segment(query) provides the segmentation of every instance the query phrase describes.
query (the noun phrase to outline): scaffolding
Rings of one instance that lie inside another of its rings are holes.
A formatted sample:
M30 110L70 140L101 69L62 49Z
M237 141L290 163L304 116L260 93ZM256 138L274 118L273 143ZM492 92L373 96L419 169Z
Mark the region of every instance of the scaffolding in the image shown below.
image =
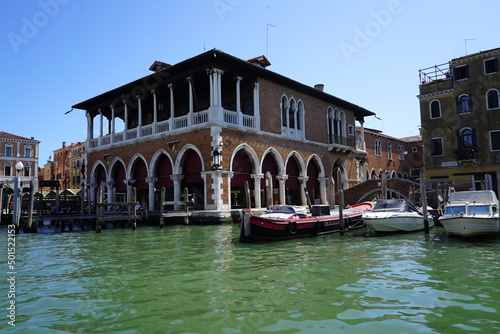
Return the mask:
M444 63L419 70L420 84L425 84L434 81L447 79L451 78L451 75L449 63Z

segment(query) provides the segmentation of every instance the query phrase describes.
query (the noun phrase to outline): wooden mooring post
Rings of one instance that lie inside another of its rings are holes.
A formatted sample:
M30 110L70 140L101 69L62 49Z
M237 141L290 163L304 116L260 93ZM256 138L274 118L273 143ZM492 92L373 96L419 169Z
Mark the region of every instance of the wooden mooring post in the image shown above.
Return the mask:
M164 228L165 222L164 224L165 218L179 217L183 217L185 225L189 225L189 217L192 215L189 211L189 205L191 202L187 200L188 198L188 190L186 187L184 190L184 197L185 201L166 201L166 190L163 186L161 193L160 214L160 228ZM174 211L167 212L164 206L174 206ZM178 206L185 208L182 210L176 210Z
M420 185L421 199L423 211L424 221L424 233L426 234L430 234L429 227L428 213L427 206L426 190L425 183L425 167L421 167L420 180Z
M345 224L343 214L344 200L344 196L342 188L342 179L341 170L337 168L338 191L339 197L339 216L340 234L343 234L345 230Z

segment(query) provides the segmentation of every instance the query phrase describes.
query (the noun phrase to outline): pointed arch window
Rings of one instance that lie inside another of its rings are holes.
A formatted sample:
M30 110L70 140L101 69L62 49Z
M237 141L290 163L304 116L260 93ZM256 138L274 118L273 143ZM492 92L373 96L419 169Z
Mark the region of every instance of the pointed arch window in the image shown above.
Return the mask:
M346 127L345 114L342 110L334 109L329 106L327 110L328 120L329 143L333 144L332 143L345 145L347 144L346 135Z
M282 122L282 126L285 127L287 126L287 118L288 100L287 98L284 94L281 99L281 112Z
M392 152L392 144L393 143L389 142L388 141L387 146L388 159L391 160L393 159Z
M294 99L292 98L290 101L288 112L288 127L294 129L295 127L296 111L297 113L296 103Z
M382 144L380 140L376 139L375 142L375 155L378 156L382 156Z
M289 98L284 94L281 99L281 103L280 108L281 108L282 126L282 134L289 137L305 139L304 131L305 115L304 105L301 99L297 100L293 97Z

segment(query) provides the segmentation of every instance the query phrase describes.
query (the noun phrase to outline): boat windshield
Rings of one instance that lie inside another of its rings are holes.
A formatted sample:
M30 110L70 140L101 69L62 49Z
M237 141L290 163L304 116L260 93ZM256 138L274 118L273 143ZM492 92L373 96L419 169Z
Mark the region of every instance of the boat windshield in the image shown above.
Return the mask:
M458 206L447 206L445 209L445 214L456 214L465 213L465 205L460 205Z
M475 213L480 213L489 214L489 205L469 205L467 209L468 209L468 213L472 214Z

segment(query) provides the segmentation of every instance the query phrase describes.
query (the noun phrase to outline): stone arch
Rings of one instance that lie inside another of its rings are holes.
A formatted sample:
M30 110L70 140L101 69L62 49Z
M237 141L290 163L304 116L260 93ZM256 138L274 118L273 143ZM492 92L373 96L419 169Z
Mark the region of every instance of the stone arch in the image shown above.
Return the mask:
M254 195L251 199L250 207L255 207L255 181L252 177L252 174L256 174L259 167L259 163L258 158L254 150L247 144L242 144L237 146L233 152L230 159L230 168L232 175L230 182L231 202L231 208L240 208L244 206L248 206L246 202L244 189L245 182L248 182L250 193Z
M345 165L344 165L343 161L339 158L337 158L333 163L332 168L332 172L331 172L335 182L336 188L336 193L340 188L339 189L340 183L338 179L337 180L337 175L336 170L340 168L342 181L342 189L344 189L347 184L346 171Z
M125 195L127 190L127 186L126 182L127 178L126 165L124 161L120 157L116 157L110 164L108 179L114 182L114 188L115 193L113 197L113 201L125 201L126 199Z
M149 194L148 173L148 165L147 161L142 154L138 153L131 158L128 168L128 173L129 179L135 180L134 181L133 185L136 189L136 197L139 202L144 203L142 202L148 203Z
M180 182L180 189L188 188L188 192L193 199L195 209L204 209L205 205L205 197L206 191L205 186L205 182L202 176L202 172L204 171L203 156L198 148L192 144L188 144L181 149L176 160L174 167L174 171L175 175L182 175Z
M285 168L287 177L285 181L286 201L287 204L301 205L305 204L302 197L303 192L302 187L302 180L306 173L305 168L304 162L302 158L296 151L291 151L286 160Z
M265 175L261 180L261 189L266 189L262 193L261 203L265 203L267 206L276 203L280 203L280 197L278 177L284 175L284 164L282 159L279 153L273 148L268 148L264 153L260 165L261 173ZM271 175L272 189L272 193L269 193L266 184L266 175L268 171ZM282 197L284 197L284 193Z
M98 160L94 164L91 169L90 173L91 177L91 183L98 184L102 182L107 182L107 170L105 165L102 161Z
M319 202L324 204L325 200L326 190L326 182L321 183L319 179L325 179L325 173L323 164L321 160L317 155L313 154L309 158L306 165L306 175L307 179L306 184L306 188L308 192L312 202Z
M154 203L159 203L161 200L161 194L162 188L165 188L167 200L174 200L174 186L172 178L174 162L170 154L164 149L160 149L154 154L150 164L149 172L148 176L153 179L154 179L155 183L154 193L155 199Z

